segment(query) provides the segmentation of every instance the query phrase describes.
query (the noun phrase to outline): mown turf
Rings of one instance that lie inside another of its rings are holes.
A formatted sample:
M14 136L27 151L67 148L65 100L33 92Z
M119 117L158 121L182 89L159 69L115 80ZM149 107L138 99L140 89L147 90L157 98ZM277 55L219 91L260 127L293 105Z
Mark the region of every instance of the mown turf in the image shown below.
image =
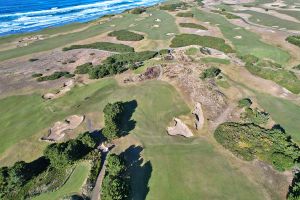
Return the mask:
M223 17L217 14L205 12L201 11L197 9L193 9L193 14L194 12L196 18L202 21L208 21L215 25L215 24L219 24L218 26L225 37L226 38L231 41L239 55L243 55L250 54L254 55L260 58L268 58L273 60L278 63L282 64L287 62L290 58L290 55L285 51L277 47L273 46L261 41L261 39L258 35L243 28L232 24ZM242 36L242 39L236 39L235 36Z
M75 167L74 171L70 177L64 185L56 191L42 194L32 199L35 200L49 200L60 199L60 198L74 194L80 194L81 192L81 187L83 186L84 182L88 175L90 170L90 165L87 163L80 163Z
M251 184L249 180L234 169L221 155L214 151L214 148L205 141L173 137L166 135L166 129L173 117L187 114L191 111L173 87L162 81L150 81L137 85L119 87L114 79L105 79L88 85L75 88L61 98L51 101L43 101L39 95L33 95L10 97L0 100L1 113L6 113L0 119L2 128L0 134L2 139L0 144L16 143L28 136L38 134L40 130L45 129L57 120L61 120L66 116L72 114L83 114L91 112L97 112L100 118L102 109L108 102L123 101L128 102L136 100L137 107L132 107L133 117L135 127L131 134L140 140L144 146L145 160L151 159L152 173L146 175L150 177L150 191L146 199L185 199L198 200L199 198L230 199L263 199L259 188ZM82 184L82 178L88 176L83 169L78 173L79 177L70 179L67 184L56 192L43 195L38 199L56 199L56 197L78 191L78 187ZM132 174L132 180L140 177L139 171ZM8 133L12 134L13 141L8 140ZM10 146L6 145L4 149L1 145L2 152ZM35 124L35 129L29 126ZM7 112L10 117L6 118ZM136 193L142 192L137 189ZM32 112L40 112L35 114Z

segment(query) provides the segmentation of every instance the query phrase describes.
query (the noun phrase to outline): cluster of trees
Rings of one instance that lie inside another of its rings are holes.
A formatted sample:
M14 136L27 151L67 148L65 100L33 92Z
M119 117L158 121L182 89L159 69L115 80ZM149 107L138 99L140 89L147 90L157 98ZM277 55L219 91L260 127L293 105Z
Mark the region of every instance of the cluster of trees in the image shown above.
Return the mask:
M262 60L252 55L246 55L241 57L242 60L246 63L245 66L249 72L265 79L271 80L284 87L292 92L296 94L300 93L300 81L294 72L287 70L283 68L278 64L271 61Z
M266 129L254 124L243 124L232 122L227 122L218 126L214 133L215 139L222 145L238 156L246 160L252 160L256 158L263 160L271 164L278 170L282 171L291 168L298 160L300 156L300 150L298 146L292 141L290 137L286 135L284 131L276 126L271 129Z
M139 41L144 39L144 36L127 30L117 30L119 31L114 31L109 33L108 36L115 37L118 39L116 40L127 41Z
M131 47L127 45L121 44L112 43L108 42L97 42L95 43L88 44L82 45L71 45L73 46L63 48L63 51L67 51L75 49L80 49L84 48L91 49L96 49L108 51L114 52L118 52L122 53L127 52L134 52L134 48Z
M43 74L36 74L33 76L38 77L37 80L39 82L47 81L50 80L54 80L58 79L62 77L69 78L74 77L74 74L72 74L66 71L57 71L52 74L48 76L40 76Z
M94 175L99 172L100 155L98 158L97 154L93 153L96 146L97 142L89 133L80 134L80 135L75 139L60 143L51 144L44 150L44 155L36 160L26 164L24 161L17 162L11 167L4 167L0 168L0 199L26 199L38 195L43 192L51 191L60 187L68 176L68 169L72 168L72 164L81 159L89 159L92 157L94 160L99 159L92 163L98 166L92 166L91 177L91 181L95 181Z
M217 77L221 72L222 71L218 68L214 67L209 67L211 68L206 69L201 73L200 78L204 80L204 79Z
M115 154L112 154L108 156L107 161L105 177L104 177L101 190L101 199L106 200L123 200L128 198L130 190L130 187L128 179L125 174L126 170L126 168L124 160L119 156Z
M122 102L117 102L113 103L108 103L105 107L103 111L104 113L105 126L102 131L103 135L110 141L117 138L121 136L121 134L122 134L120 129L121 125L121 119L123 111L124 111L123 104Z
M93 68L89 71L89 77L92 79L96 79L104 77L110 75L112 75L120 73L128 69L135 69L139 67L143 64L143 62L152 58L156 56L158 52L150 51L146 51L142 52L136 52L121 54L116 54L109 57L100 65Z
M300 47L300 35L292 35L294 36L290 36L286 38L286 42L287 41L290 43Z

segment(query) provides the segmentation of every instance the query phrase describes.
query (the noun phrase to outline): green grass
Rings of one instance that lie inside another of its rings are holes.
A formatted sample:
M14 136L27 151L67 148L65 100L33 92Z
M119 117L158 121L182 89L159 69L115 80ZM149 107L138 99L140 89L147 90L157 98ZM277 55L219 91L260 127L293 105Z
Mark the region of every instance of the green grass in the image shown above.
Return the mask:
M205 30L209 30L207 28L199 24L191 23L179 23L180 28L181 27L188 28L198 29Z
M77 194L81 192L81 187L83 186L84 182L88 175L89 174L90 166L88 163L80 163L75 167L74 171L70 177L64 185L56 191L42 194L32 199L35 200L48 200L59 199L65 196L71 195L73 194Z
M219 24L218 28L219 27L225 38L231 41L235 48L235 49L239 55L243 55L250 54L254 55L260 58L268 58L273 60L278 63L283 64L287 62L290 58L290 55L285 51L277 47L268 44L261 41L261 39L258 35L243 28L232 24L223 17L217 14L204 12L197 9L193 9L195 16L198 20L211 22L213 24ZM236 36L242 36L242 39L235 39Z
M190 48L186 50L185 53L187 55L197 55L195 54L199 53L199 48Z
M293 102L279 98L274 97L266 94L257 93L256 96L259 104L270 114L272 118L286 130L287 134L290 134L295 141L299 144L300 144L300 134L299 132L300 128L300 124L295 122L299 121L300 111L300 106L293 103Z
M227 44L226 44L224 39L216 37L208 36L201 36L193 34L179 34L181 35L176 35L171 42L171 43L170 47L174 48L178 47L182 47L192 45L200 45L200 46L213 48L224 52L227 53L232 53L235 51Z
M189 12L180 12L176 14L176 16L181 17L192 18L194 16L193 13Z
M201 58L201 61L205 63L210 63L225 64L230 64L230 60L218 58L210 57L204 57L206 58Z
M204 141L198 141L197 144L193 144L186 142L182 144L162 145L152 146L145 150L145 157L150 160L154 167L152 173L149 185L150 191L146 199L151 200L161 199L176 200L188 199L190 200L207 199L234 200L243 199L247 200L258 199L264 199L262 194L258 188L254 187L244 175L234 170L224 158L214 150L213 146Z
M251 15L252 16L248 19L252 22L256 24L258 24L271 27L274 26L278 26L278 28L285 28L291 30L300 30L300 23L297 23L292 21L286 20L279 18L273 16L268 14L258 12L249 10L245 11L242 11L242 13L246 13Z

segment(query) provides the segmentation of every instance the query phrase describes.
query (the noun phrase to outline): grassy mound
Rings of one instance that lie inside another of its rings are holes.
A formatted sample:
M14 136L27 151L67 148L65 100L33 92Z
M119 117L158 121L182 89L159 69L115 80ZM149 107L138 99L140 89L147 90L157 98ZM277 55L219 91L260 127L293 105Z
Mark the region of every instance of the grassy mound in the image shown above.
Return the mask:
M226 44L224 39L210 36L201 36L193 34L182 34L180 35L176 35L174 39L171 42L171 43L170 47L174 48L178 47L182 47L192 45L199 45L201 46L213 48L224 52L225 53L231 53L236 52L227 44Z
M119 40L124 41L139 41L144 39L144 36L127 30L121 30L117 31L114 31L109 33L108 35L114 37L115 37Z
M131 47L127 45L121 44L112 43L108 42L98 42L89 44L81 45L71 45L73 46L63 48L63 51L67 51L75 49L81 49L85 48L90 49L96 49L108 51L115 52L134 52L134 48Z
M175 11L177 9L182 9L186 8L186 3L180 2L181 3L166 4L159 7L161 10Z
M246 160L252 160L258 158L271 164L278 170L282 171L291 168L297 161L299 159L300 153L299 147L294 143L291 140L281 129L265 129L256 125L252 124L242 124L231 122L221 124L215 131L214 134L215 139L222 145L236 155Z
M236 15L229 13L224 10L212 10L212 12L220 14L224 16L228 19L239 19L240 17Z
M209 30L207 28L199 24L191 23L179 23L179 25L180 27L189 28L199 29L204 30Z

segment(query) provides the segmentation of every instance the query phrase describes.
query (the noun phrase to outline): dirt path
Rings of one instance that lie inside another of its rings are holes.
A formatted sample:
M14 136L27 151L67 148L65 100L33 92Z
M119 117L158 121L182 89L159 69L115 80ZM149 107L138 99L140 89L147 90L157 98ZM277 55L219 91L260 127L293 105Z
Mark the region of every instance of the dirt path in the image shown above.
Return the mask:
M102 184L105 174L107 161L106 158L108 154L109 153L101 153L102 157L103 157L102 160L104 160L103 166L102 167L97 179L95 186L92 192L91 200L101 200L101 194L100 196L101 192L100 194Z
M212 130L214 130L218 127L217 126L226 121L228 121L229 116L233 111L235 107L234 105L230 105L223 111L225 112L221 112L223 113L213 121L211 121L211 126Z

